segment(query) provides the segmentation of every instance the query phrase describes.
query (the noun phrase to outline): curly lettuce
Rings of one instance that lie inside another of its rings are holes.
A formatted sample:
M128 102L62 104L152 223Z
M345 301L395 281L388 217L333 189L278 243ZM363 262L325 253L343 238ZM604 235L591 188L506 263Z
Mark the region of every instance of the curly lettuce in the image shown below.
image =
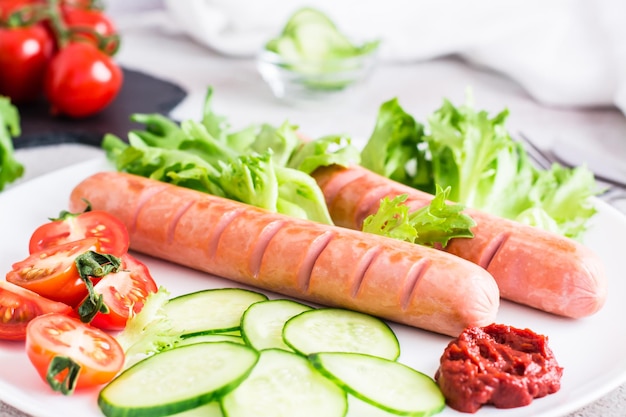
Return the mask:
M590 198L597 193L594 175L585 167L567 168L557 164L545 170L532 164L522 144L512 139L505 123L509 114L506 109L491 117L485 110L476 110L469 99L464 105L456 106L447 100L428 117L424 125L417 122L393 99L383 104L380 108L375 129L361 155L362 165L380 174L423 191L434 193L435 187L450 188L449 200L503 217L546 229L576 239L581 238L588 225L588 221L596 211Z
M24 167L15 157L12 138L17 137L21 134L20 121L19 113L16 107L12 105L8 97L0 96L0 192L9 184L22 177L24 173Z
M297 126L286 122L277 127L266 124L252 125L235 132L223 116L217 115L212 108L212 88L207 93L201 121L187 120L177 123L159 114L133 114L132 119L145 125L144 130L134 130L128 133L128 143L113 134L105 135L102 144L110 160L114 162L118 170L139 175L216 195L284 214L328 224L332 223L323 195L316 182L307 174L319 167L332 164L348 165L358 163L359 153L345 136L328 136L303 145L297 133Z
M476 224L472 218L461 212L465 208L459 204L448 204L447 200L450 192L450 186L444 190L440 187L437 187L435 196L430 204L410 213L408 206L404 203L408 197L405 193L392 199L385 197L381 202L378 211L364 219L362 231L377 234L409 242L432 247L437 246L446 247L451 238L470 238L474 236L471 230Z

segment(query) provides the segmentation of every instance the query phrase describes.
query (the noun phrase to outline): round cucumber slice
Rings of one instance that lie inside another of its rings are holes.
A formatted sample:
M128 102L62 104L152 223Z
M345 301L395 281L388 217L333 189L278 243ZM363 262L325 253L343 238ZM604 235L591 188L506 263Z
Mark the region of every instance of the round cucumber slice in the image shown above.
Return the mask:
M224 396L221 401L224 414L229 417L341 417L345 416L347 409L347 396L343 390L312 367L307 359L297 354L279 349L268 349L260 352L259 360L247 378L236 388Z
M244 312L241 323L241 328L242 336L246 343L258 350L273 348L277 348L287 350L292 350L284 342L282 336L283 327L287 320L305 311L311 310L311 307L295 301L284 299L275 299L256 303L252 305Z
M445 398L434 380L426 375L398 362L369 355L355 353L323 352L310 355L309 360L321 372L344 389L348 393L378 408L391 413L406 416L431 416L440 412L445 406Z
M338 308L321 308L304 312L288 320L283 329L283 338L287 345L300 354L307 355L318 352L347 352L364 353L385 358L391 360L397 359L400 354L399 342L395 334L389 326L382 320L366 314Z
M180 339L175 342L173 347L176 348L189 345L198 343L213 342L220 342L225 341L234 343L245 344L244 340L241 336L228 334L217 333L215 334L203 334L184 338Z
M162 352L149 357L128 368L101 390L98 399L98 405L106 417L152 417L167 416L196 408L210 403L239 384L246 376L258 360L258 353L253 349L244 345L228 342L211 342L194 344Z
M236 288L221 288L198 291L173 298L164 306L164 314L170 319L173 334L188 337L201 334L222 333L239 330L241 318L245 310L254 303L269 299L266 295L253 291Z

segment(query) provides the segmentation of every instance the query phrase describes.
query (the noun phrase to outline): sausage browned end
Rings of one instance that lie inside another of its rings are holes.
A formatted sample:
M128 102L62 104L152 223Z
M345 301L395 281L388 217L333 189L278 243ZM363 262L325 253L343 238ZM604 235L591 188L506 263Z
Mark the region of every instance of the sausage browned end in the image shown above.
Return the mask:
M470 261L484 268L492 274L499 286L502 298L566 317L579 318L594 314L603 306L607 292L607 283L603 265L598 256L587 247L571 239L527 225L504 219L478 210L468 209L465 212L478 223L473 230L474 238L460 238L451 240L445 251ZM324 193L332 219L339 226L360 230L365 218L376 211L382 198L408 194L406 202L413 210L426 205L432 200L433 196L391 180L359 166L344 168L337 166L319 168L313 175Z
M75 212L84 208L84 200L89 201L94 209L106 210L121 219L129 229L131 249L239 282L316 303L353 309L405 324L444 334L456 336L467 326L482 326L493 322L499 306L499 292L493 277L480 267L444 252L374 235L285 216L229 200L145 178L117 172L102 172L89 177L76 186L70 197L70 209Z

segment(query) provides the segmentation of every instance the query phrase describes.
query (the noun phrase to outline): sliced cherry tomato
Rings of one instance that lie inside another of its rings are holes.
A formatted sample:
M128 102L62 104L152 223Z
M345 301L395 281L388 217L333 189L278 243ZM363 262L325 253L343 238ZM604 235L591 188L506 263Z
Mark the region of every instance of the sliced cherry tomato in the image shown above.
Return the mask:
M103 110L114 100L121 88L123 81L123 73L119 66L107 55L91 43L81 42L74 42L62 48L50 61L44 80L44 92L51 105L51 112L77 118L81 118L93 115Z
M77 305L88 293L85 283L80 276L75 261L78 256L86 252L99 250L99 244L97 238L88 238L81 240L75 241L61 245L51 247L32 254L24 260L13 264L13 268L6 276L6 280L17 285L35 292L44 297L65 303L73 307Z
M50 313L71 314L73 310L71 307L63 303L53 301L40 296L36 293L11 283L4 281L0 281L0 339L9 340L24 340L26 335L26 328L28 323L34 318L44 314Z
M125 359L123 350L119 344L113 337L101 330L82 322L75 318L53 313L37 317L30 322L27 327L26 344L27 355L39 374L53 389L67 394L72 392L74 388L92 387L109 382L121 369ZM75 378L68 374L68 368L78 371ZM53 363L54 358L62 359ZM68 365L76 365L75 369Z
M146 265L128 254L124 254L122 258L122 266L119 271L110 273L103 277L94 287L94 291L103 296L104 303L109 309L108 313L98 313L90 323L94 326L107 330L120 330L124 328L130 316L139 312L142 308L148 295L159 290Z
M43 25L36 24L28 26L11 28L0 27L0 94L9 97L13 102L17 103L33 101L41 96L43 92L44 79L47 67L52 57L55 45L54 39Z
M90 237L96 237L100 243L100 252L120 257L129 250L129 238L127 230L124 224L114 216L104 211L95 210L81 213L61 213L59 218L38 227L31 236L28 249L31 254L53 246Z

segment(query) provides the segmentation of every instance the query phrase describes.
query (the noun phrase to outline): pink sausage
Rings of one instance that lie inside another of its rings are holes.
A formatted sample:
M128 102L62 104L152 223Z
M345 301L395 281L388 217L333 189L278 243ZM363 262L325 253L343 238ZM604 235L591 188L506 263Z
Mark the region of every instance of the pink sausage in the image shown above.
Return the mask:
M145 178L117 172L102 172L87 178L75 187L70 198L70 209L75 212L84 209L84 199L90 202L94 209L105 210L121 219L128 228L133 250L245 284L323 305L349 308L401 323L439 333L455 336L468 326L482 326L494 322L499 305L499 293L494 278L482 268L445 252L365 233L289 217L229 200Z
M571 239L527 225L468 208L465 212L478 223L473 229L474 238L454 238L444 250L480 266L490 272L498 284L502 298L562 316L580 318L594 314L603 306L607 293L607 283L602 261L589 248ZM318 169L313 175L324 193L331 216L336 225L360 231L365 218L376 211L382 198L408 194L406 202L412 210L427 205L434 196L393 181L358 166L346 168L332 166Z

